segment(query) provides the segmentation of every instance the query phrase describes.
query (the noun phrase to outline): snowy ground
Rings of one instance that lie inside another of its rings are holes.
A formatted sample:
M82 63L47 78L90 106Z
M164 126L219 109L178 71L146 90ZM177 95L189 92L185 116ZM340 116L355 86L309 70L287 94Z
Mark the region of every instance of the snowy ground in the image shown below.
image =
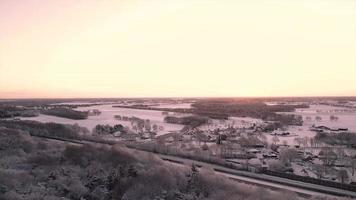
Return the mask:
M310 108L306 109L298 109L293 113L303 116L304 122L304 126L310 126L314 124L317 126L322 125L327 126L333 128L347 128L352 131L356 131L356 111L355 109L339 107L330 106L322 105L311 105ZM339 119L336 121L331 121L330 119L330 115L333 115L338 117ZM315 116L319 116L323 119L320 121L315 120ZM307 117L311 117L311 120L307 120Z
M308 138L314 137L316 133L309 130L312 125L319 126L323 125L332 128L347 128L351 131L356 132L356 110L349 108L339 107L324 105L310 105L310 108L296 109L296 112L289 112L284 114L296 114L302 116L304 121L303 126L289 126L286 131L290 132L293 136L287 137L279 136L280 144L283 144L283 141L285 141L290 145L294 145L296 144L294 140L297 137L310 137ZM330 121L330 114L338 117L337 121ZM270 143L272 140L273 136L269 135L268 134L267 138ZM314 118L319 115L322 119L319 121Z
M262 120L248 117L231 117L227 120L220 120L212 119L210 123L200 126L199 129L204 130L213 130L218 128L221 129L225 129L229 127L240 128L248 128L255 124L263 123L263 121Z
M75 120L64 118L46 115L41 114L37 117L33 117L21 118L24 120L33 120L43 122L53 122L67 124L73 124L77 123L80 126L87 127L90 131L98 124L108 124L110 125L121 124L125 126L131 126L129 121L116 120L113 116L118 115L130 117L137 117L143 119L150 119L151 125L156 124L159 126L163 126L164 130L157 133L159 135L168 133L170 131L176 131L182 129L183 125L164 123L164 116L161 111L144 110L112 107L112 105L97 105L99 106L84 107L80 107L75 110L84 111L91 109L97 109L101 111L101 114L96 116L89 116L88 119L82 120Z
M162 104L164 103L161 104L152 106L149 107L156 108L191 108L191 103L173 103L175 104L169 103Z

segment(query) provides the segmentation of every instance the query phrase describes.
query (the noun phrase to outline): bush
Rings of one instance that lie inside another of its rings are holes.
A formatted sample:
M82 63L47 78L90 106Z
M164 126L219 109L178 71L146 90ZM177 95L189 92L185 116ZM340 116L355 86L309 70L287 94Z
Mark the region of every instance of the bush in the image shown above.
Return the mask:
M275 161L271 161L269 164L269 169L273 171L281 172L285 172L287 169L287 168L283 162L278 160L273 160Z
M29 153L31 152L33 148L33 144L29 134L23 131L17 130L18 129L1 128L0 126L0 150L7 150L22 149L24 152Z

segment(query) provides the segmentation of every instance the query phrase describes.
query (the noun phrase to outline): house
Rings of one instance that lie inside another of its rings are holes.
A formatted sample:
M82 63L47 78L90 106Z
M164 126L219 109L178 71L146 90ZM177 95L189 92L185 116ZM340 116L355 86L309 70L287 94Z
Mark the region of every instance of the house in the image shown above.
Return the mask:
M269 135L280 136L289 136L290 134L290 132L274 132Z
M182 135L179 133L173 131L163 135L157 136L157 140L159 140L163 142L166 142L171 143L175 141L182 141L183 139Z
M269 158L276 159L278 158L278 155L277 154L272 152L273 153L265 153L261 155L265 158Z
M256 153L261 153L261 150L255 149L248 149L247 152L249 153L258 154Z
M317 126L313 125L310 129L312 131L318 132L331 131L337 132L348 131L348 128L331 128L326 126L320 125L322 126Z
M113 134L114 137L121 137L123 133L122 131L115 131Z

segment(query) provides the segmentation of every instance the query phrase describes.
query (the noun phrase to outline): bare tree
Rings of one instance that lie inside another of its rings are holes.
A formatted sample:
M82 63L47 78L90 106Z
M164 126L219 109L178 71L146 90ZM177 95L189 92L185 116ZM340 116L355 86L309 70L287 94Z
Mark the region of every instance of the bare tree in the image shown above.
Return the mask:
M302 142L304 147L307 147L308 146L309 136L308 138L307 136L303 138L303 142Z
M315 164L317 165L313 165L314 170L316 175L317 175L319 179L321 179L325 172L325 167L321 165Z
M343 161L346 156L344 149L338 148L337 150L336 148L337 159L341 161Z
M301 145L303 142L303 138L299 137L297 137L293 140L299 145L297 146L301 146Z
M315 140L312 136L310 139L309 137L309 142L311 147L317 146L316 145Z
M330 121L337 121L338 119L338 117L333 115L330 115L329 119L330 117Z
M157 132L158 130L158 125L157 124L153 124L152 128L153 130L153 131Z
M295 160L296 159L300 157L298 154L297 150L293 148L289 148L291 149L283 149L280 154L280 157L282 161L289 164Z
M330 148L328 147L320 151L319 156L320 158L323 162L324 166L329 166L331 165L336 161L337 157L336 153Z
M348 172L344 169L342 169L338 171L337 175L341 182L341 183L345 183L345 182L349 177L348 176Z
M356 157L355 157L351 158L351 159L350 163L352 172L352 176L354 176L356 167Z
M266 147L268 143L266 135L262 134L261 135L260 133L259 138Z
M280 141L278 137L277 136L273 136L272 141L274 145L275 143L275 145Z
M315 119L317 121L322 121L322 117L320 116L316 116Z

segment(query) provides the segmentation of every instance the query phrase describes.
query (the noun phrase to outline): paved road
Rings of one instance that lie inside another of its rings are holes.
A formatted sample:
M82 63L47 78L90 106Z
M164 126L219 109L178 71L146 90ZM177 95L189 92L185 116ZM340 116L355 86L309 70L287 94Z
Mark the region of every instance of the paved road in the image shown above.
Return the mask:
M197 161L178 157L174 156L165 155L154 153L155 154L164 160L167 161L183 165L190 166L194 163L194 164L207 169L211 169L218 173L226 176L234 180L252 184L265 186L269 188L279 189L292 191L303 195L316 196L328 196L337 197L344 196L356 198L356 192L339 189L320 185L302 182L284 178L262 174L255 173L244 171L236 170L225 167L218 165ZM46 138L47 139L71 143L78 145L85 143L101 144L103 143L88 141L73 141L64 139ZM138 151L143 151L141 150L134 149Z

